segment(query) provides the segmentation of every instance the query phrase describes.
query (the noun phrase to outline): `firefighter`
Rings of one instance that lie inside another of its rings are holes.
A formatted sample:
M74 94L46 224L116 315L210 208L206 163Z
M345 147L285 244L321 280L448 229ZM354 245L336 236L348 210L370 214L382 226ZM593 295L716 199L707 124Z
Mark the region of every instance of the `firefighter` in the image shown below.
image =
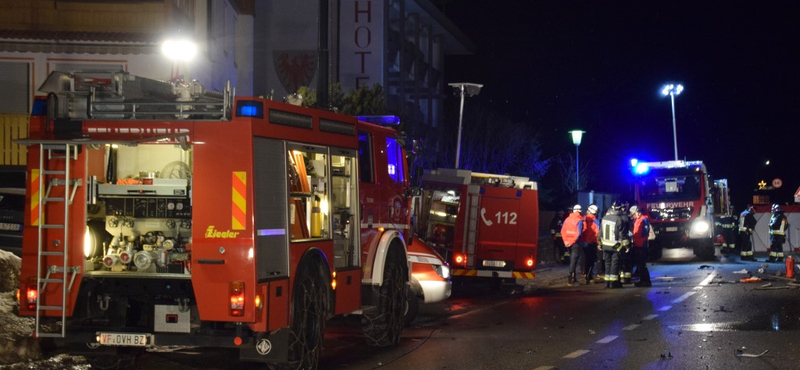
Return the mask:
M638 207L634 205L630 209L630 214L633 219L633 231L632 235L633 247L633 256L639 281L633 285L640 287L648 287L652 286L649 272L646 265L648 257L647 256L649 240L650 224L648 217L644 215Z
M633 258L629 248L620 251L619 260L620 272L620 282L623 284L630 284L632 279ZM627 236L627 240L630 240L632 225L631 221L628 215L629 204L626 202L621 205L621 218L625 229L625 233Z
M722 242L721 251L724 255L728 255L729 253L734 251L735 247L735 235L736 221L734 215L726 215L719 218L718 222L720 227L720 233L719 233L722 237Z
M551 235L553 240L553 244L556 262L563 263L569 259L569 253L565 247L562 239L561 230L564 220L564 210L559 210L554 216L551 222L550 229Z
M622 286L619 280L619 259L620 251L628 251L630 242L628 238L628 226L623 222L621 206L615 201L601 221L600 236L600 242L603 252L603 258L605 262L605 274L606 288L621 288Z
M740 253L740 259L743 261L756 261L753 252L753 247L751 238L757 222L755 218L753 205L748 204L746 209L740 214L739 221L739 226L740 244L741 248Z
M786 232L788 229L788 224L787 219L782 210L778 204L773 204L771 210L772 213L769 224L770 243L770 252L767 262L783 262L784 256L783 247L786 237Z
M592 203L587 209L587 213L583 222L583 231L580 237L584 256L584 273L583 277L587 285L594 280L594 276L593 271L597 254L599 239L598 240L599 224L597 217L598 207Z
M576 275L576 269L581 258L581 249L579 248L580 238L583 227L583 218L581 214L582 209L581 205L577 204L573 207L571 214L564 221L561 231L563 241L570 254L570 263L568 281L569 286L577 282Z

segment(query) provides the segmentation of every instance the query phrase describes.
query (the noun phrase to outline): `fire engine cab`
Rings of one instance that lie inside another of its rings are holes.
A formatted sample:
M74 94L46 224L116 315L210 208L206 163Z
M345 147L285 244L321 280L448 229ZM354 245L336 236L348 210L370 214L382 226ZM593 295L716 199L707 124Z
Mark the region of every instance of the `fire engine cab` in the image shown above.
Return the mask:
M129 362L147 346L177 345L239 348L241 359L306 369L317 368L326 318L342 314L360 313L368 344L381 346L397 344L402 327L409 277L406 247L411 233L405 153L392 129L358 121L355 117L258 98L234 97L229 88L220 93L205 90L200 84L171 83L138 77L122 72L53 72L39 90L48 94L47 99L36 99L31 117L29 138L19 141L29 146L27 200L21 279L20 315L36 317L35 337L51 337L71 347L71 352L85 355L92 364L109 368Z
M711 259L715 255L713 218L714 212L713 192L716 188L703 162L697 161L638 162L632 161L634 175L633 184L635 202L648 216L656 236L655 240L650 240L649 258L653 260L661 258L662 248L681 247L691 247L695 255L703 259Z
M530 279L535 277L538 239L538 184L525 177L482 173L452 169L439 169L424 173L423 188L419 206L422 230L417 233L437 248L450 264L453 278L497 278L511 282L517 279Z

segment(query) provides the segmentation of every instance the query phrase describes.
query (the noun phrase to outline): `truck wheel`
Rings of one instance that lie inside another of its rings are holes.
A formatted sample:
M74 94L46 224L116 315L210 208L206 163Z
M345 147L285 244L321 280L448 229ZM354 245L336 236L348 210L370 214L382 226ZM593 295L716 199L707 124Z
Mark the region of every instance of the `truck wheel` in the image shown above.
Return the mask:
M405 318L404 322L405 326L409 326L415 319L418 313L419 307L419 298L409 289L406 294L406 303Z
M648 261L655 261L660 260L663 254L663 249L660 245L652 243L648 245L647 257L648 255Z
M396 345L399 341L400 333L405 323L407 284L407 265L401 249L397 244L393 244L390 248L384 268L383 283L379 290L379 296L376 311L364 314L362 321L363 329L367 344L371 346L385 346Z
M707 240L699 240L692 250L694 250L694 254L702 260L713 260L715 257L715 247L712 238Z
M326 315L325 297L327 296L323 280L320 275L306 264L298 274L293 291L292 314L292 319L289 348L291 365L286 369L316 369L318 365L323 339Z

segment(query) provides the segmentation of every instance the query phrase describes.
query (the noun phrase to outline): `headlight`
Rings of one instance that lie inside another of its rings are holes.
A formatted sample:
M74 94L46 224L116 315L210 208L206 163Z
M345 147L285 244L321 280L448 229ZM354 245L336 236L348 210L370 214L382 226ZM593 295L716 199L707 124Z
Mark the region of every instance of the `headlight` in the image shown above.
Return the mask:
M85 232L84 239L84 255L87 259L95 255L96 249L96 239L94 235L89 227L87 227Z
M437 274L444 279L448 279L450 276L449 266L439 265L433 265L433 267Z
M691 229L691 233L695 235L702 234L706 234L709 229L709 224L707 220L696 220L692 225Z

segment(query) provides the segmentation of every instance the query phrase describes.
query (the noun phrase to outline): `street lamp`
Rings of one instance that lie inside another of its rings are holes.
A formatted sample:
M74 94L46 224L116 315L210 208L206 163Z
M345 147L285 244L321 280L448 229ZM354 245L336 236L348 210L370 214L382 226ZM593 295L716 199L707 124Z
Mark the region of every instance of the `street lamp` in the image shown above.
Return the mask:
M465 96L474 96L478 95L483 85L472 83L452 83L448 84L455 89L455 93L461 96L457 143L455 165L455 169L459 169L459 163L461 143L463 113Z
M677 139L676 130L675 109L675 105L674 100L675 96L680 94L684 89L681 84L676 85L672 84L667 84L662 90L662 95L669 95L671 98L673 128L674 146L675 160L678 161Z
M579 189L579 145L581 144L582 136L585 132L581 130L573 130L568 132L571 134L573 144L576 146L576 191L580 190Z

